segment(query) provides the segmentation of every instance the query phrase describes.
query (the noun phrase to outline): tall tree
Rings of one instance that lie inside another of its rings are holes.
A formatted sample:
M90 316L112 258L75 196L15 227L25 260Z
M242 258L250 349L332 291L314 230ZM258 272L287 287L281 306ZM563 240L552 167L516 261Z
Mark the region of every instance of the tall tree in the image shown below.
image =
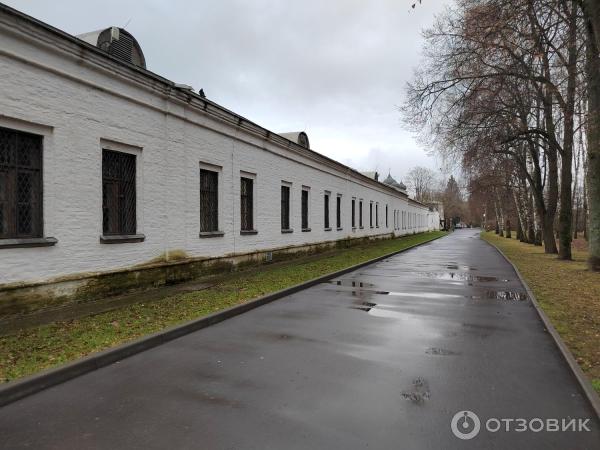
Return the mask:
M588 153L586 185L588 196L588 202L587 206L589 215L588 232L588 237L590 254L589 265L592 270L600 271L600 3L596 0L582 0L581 3L584 13L586 37L586 67L587 89L588 94L587 101L588 108L587 115L587 149Z

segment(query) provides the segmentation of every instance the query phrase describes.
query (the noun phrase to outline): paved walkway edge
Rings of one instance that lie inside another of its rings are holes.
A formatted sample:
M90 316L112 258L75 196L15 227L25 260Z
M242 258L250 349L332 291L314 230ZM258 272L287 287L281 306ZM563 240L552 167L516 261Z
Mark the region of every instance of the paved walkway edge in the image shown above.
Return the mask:
M585 396L591 405L599 419L600 417L600 398L587 377L583 372L573 355L552 324L549 318L542 309L529 286L514 263L494 244L484 239L482 239L497 250L504 259L511 265L517 276L523 285L545 327L567 363L578 382Z
M12 381L0 386L0 407L35 393L124 359L128 357L233 317L297 292L368 265L431 242L445 236L445 234L391 253L321 276L279 291L274 292L250 301L158 332L119 346L99 352L55 368L49 369L33 375Z

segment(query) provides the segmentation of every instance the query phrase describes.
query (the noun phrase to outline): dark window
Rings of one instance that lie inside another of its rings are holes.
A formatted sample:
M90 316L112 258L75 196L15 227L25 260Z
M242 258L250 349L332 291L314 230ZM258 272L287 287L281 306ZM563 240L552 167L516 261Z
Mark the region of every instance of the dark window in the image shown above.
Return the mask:
M385 210L385 225L387 229L388 227L388 205L386 205Z
M341 200L342 200L341 196L338 196L337 198L336 211L336 224L337 228L341 228Z
M363 227L363 200L359 201L359 226L362 230Z
M356 224L355 217L355 206L356 200L354 199L352 199L351 204L351 224L352 228L355 228Z
M132 235L136 233L136 155L108 150L103 150L102 161L103 187L103 235Z
M378 203L376 203L375 208L375 221L377 229L379 227L378 214Z
M43 230L42 207L42 137L17 131L0 128L0 238L27 238L42 237Z
M218 172L204 169L200 169L200 232L213 232L218 231L218 176Z
M370 217L370 227L373 228L373 204L371 201L370 205L370 209L369 211Z
M302 211L301 209L302 222L301 226L304 230L308 229L308 206L309 194L308 190L302 190L302 206L301 204Z
M329 217L329 194L325 194L324 197L324 227L326 228L330 228Z
M285 230L290 229L290 186L281 186L281 229Z
M241 190L240 194L241 208L241 230L249 231L254 229L253 220L253 180L249 178L241 177Z

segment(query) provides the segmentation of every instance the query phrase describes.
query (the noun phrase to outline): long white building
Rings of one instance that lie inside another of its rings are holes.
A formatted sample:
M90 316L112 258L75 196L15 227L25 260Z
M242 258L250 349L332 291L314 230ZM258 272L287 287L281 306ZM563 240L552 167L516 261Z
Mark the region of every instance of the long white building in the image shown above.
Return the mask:
M192 91L189 87L178 85L145 69L144 54L135 39L123 29L109 28L77 38L0 4L0 237L0 315L21 312L75 298L90 298L149 283L156 285L190 278L211 265L271 258L285 252L310 251L326 243L365 237L386 237L439 229L439 214L410 199L400 185L378 181L311 150L306 133L276 134Z

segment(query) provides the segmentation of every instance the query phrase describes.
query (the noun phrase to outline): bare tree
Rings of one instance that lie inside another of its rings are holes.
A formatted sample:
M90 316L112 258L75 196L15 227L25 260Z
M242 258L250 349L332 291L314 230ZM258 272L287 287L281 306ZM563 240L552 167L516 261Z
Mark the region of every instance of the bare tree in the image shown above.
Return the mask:
M437 181L437 177L435 172L427 167L417 166L409 171L406 178L407 186L414 194L414 198L418 201L423 202L428 202L433 200L435 188Z

